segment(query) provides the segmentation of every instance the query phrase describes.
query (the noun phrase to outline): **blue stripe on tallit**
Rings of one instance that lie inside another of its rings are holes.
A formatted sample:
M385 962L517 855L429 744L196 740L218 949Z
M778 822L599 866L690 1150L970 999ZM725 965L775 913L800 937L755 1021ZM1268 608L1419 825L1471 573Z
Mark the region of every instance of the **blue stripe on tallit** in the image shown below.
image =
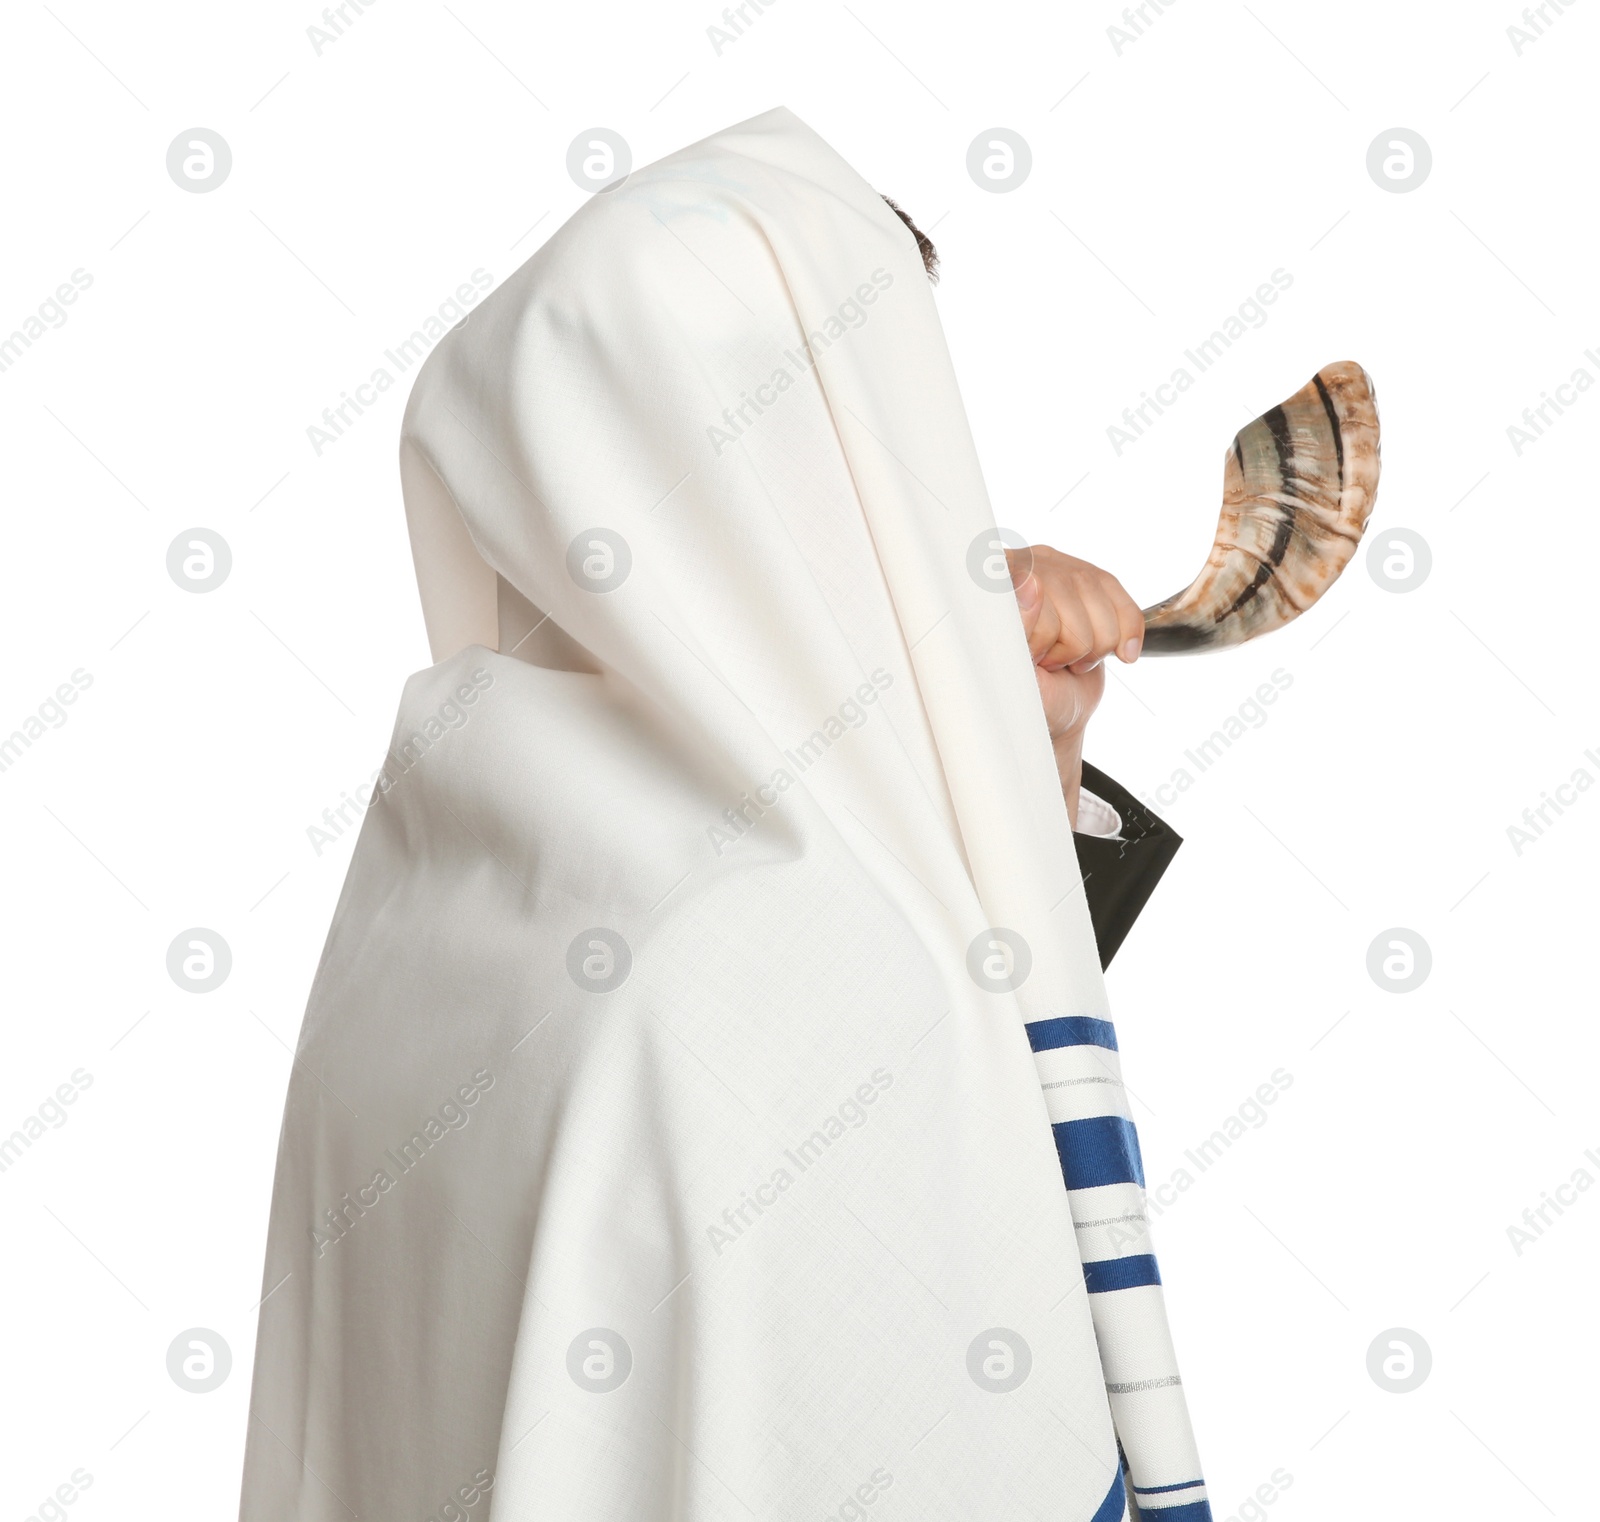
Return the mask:
M1058 1017L1026 1024L1026 1029L1032 1051L1037 1052L1073 1046L1091 1045L1118 1051L1114 1028L1111 1022L1090 1017L1074 1017Z
M1126 1498L1121 1470L1115 1476L1112 1485L1105 1498L1091 1518L1089 1522L1122 1522L1126 1511Z
M1066 1186L1070 1191L1122 1183L1145 1185L1137 1134L1132 1122L1120 1116L1107 1115L1055 1123L1052 1128Z
M1157 1261L1153 1255L1145 1254L1088 1262L1083 1265L1086 1287L1089 1293L1094 1294L1161 1284Z
M1131 1120L1115 1115L1100 1115L1051 1125L1066 1188L1072 1191L1129 1183L1143 1187L1145 1182L1137 1132ZM1119 1049L1113 1023L1087 1016L1062 1016L1025 1024L1033 1054L1075 1047L1094 1047L1114 1052ZM1156 1258L1149 1253L1083 1263L1085 1288L1092 1295L1162 1284ZM1174 1485L1132 1489L1139 1498L1139 1515L1149 1522L1214 1522L1208 1500L1181 1502L1175 1497L1205 1483L1199 1479ZM1124 1522L1131 1505L1120 1468L1107 1494L1089 1522ZM1162 1505L1162 1496L1173 1496L1173 1504Z

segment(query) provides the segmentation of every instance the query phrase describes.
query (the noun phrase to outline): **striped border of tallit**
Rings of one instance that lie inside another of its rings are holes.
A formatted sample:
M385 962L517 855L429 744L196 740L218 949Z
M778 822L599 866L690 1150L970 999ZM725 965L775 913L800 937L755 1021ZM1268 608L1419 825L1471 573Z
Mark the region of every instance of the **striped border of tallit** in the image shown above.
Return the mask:
M1043 1088L1075 1229L1114 1422L1127 1460L1130 1486L1141 1516L1153 1522L1211 1522L1211 1513L1178 1373L1145 1207L1143 1171L1137 1135L1122 1080L1115 1030L1109 1021L1076 1015L1032 1022L1026 1028Z

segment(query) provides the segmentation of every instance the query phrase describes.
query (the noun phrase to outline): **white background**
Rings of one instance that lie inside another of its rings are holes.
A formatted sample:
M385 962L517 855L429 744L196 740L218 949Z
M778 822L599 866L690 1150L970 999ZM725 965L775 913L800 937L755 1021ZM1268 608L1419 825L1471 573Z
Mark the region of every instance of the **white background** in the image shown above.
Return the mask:
M22 725L78 669L93 683L0 777L8 992L0 1135L23 1125L78 1068L93 1081L0 1176L4 1238L4 1515L25 1518L79 1467L94 1480L63 1512L86 1519L234 1513L271 1174L295 1032L355 831L316 854L307 831L377 769L403 678L427 662L394 466L407 377L319 457L306 430L480 266L499 283L583 202L564 158L584 128L620 131L640 163L783 103L932 230L945 264L938 298L1000 522L1109 567L1147 604L1187 583L1206 551L1232 433L1333 359L1359 359L1379 388L1385 469L1371 536L1406 526L1432 548L1432 574L1411 593L1383 591L1360 558L1310 617L1242 652L1120 668L1091 730L1090 757L1140 793L1194 775L1164 812L1188 842L1111 973L1152 1187L1281 1067L1293 1084L1156 1225L1179 1351L1219 1522L1281 1468L1293 1483L1247 1517L1592 1518L1598 1189L1581 1193L1518 1254L1506 1230L1580 1169L1598 1181L1591 884L1600 790L1585 792L1518 854L1506 831L1579 768L1600 779L1594 624L1597 387L1518 455L1506 428L1581 365L1600 381L1600 305L1593 299L1596 10L1546 8L1543 36L1515 46L1513 3L1175 4L1117 50L1112 5L972 7L939 16L901 0L778 0L717 52L710 0L531 9L493 0L380 0L317 53L312 5L52 3L7 12L0 335L20 325L79 268L93 283L0 377L6 584L0 734ZM1105 430L1278 268L1294 281L1268 317L1120 457ZM165 971L167 945L192 925L221 933L235 965L216 993L182 992ZM165 1372L168 1343L193 1326L227 1339L234 1370L214 1394L181 1391ZM234 168L216 191L187 194L166 173L168 143L198 125L226 138ZM214 593L185 592L166 572L167 545L197 525L229 542L233 572ZM1426 138L1434 168L1420 188L1390 194L1366 172L1368 144L1397 125ZM967 176L968 143L1000 125L1032 145L1028 182L994 195ZM1392 926L1426 940L1433 971L1414 993L1385 992L1367 973L1367 947ZM1374 1337L1398 1326L1432 1348L1432 1374L1409 1395L1380 1389L1365 1364ZM1184 758L1280 667L1291 685L1203 775Z

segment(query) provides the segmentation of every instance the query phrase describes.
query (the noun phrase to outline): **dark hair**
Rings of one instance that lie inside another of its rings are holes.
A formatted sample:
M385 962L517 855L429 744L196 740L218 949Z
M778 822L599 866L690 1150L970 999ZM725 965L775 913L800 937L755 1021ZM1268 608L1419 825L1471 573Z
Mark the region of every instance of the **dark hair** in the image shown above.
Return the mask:
M930 238L919 229L909 214L900 207L892 198L885 194L881 197L897 215L915 238L928 278L937 285L939 275L939 257L936 249Z

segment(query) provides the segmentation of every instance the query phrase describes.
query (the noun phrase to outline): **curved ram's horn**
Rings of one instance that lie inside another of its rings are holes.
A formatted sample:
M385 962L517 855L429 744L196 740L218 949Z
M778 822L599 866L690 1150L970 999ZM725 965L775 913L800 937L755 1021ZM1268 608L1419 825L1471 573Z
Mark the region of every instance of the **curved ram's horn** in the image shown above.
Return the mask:
M1319 371L1301 391L1246 426L1235 438L1225 464L1224 500L1213 548L1199 576L1187 589L1145 611L1144 654L1170 654L1233 646L1288 623L1316 602L1339 576L1358 546L1375 498L1379 474L1379 426L1371 380L1357 363L1340 361Z

